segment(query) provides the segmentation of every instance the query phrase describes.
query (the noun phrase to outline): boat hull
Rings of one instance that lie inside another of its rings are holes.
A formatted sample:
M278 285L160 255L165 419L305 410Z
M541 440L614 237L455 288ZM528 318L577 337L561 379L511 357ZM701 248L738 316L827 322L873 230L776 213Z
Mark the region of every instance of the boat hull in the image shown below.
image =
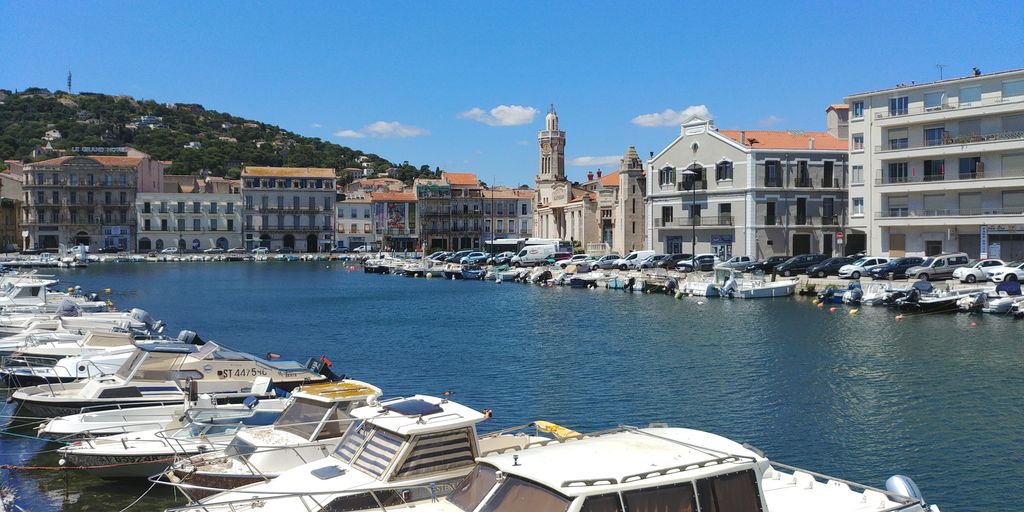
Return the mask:
M161 473L173 462L175 456L169 456L165 454L141 455L97 455L68 452L62 455L66 461L65 466L84 469L94 476L105 479L144 478Z
M197 501L216 494L222 490L231 490L242 486L265 481L278 475L274 474L262 476L237 474L228 474L204 472L200 471L190 472L175 468L170 473L169 478L176 483L195 487L178 486L177 488L182 492L192 501Z

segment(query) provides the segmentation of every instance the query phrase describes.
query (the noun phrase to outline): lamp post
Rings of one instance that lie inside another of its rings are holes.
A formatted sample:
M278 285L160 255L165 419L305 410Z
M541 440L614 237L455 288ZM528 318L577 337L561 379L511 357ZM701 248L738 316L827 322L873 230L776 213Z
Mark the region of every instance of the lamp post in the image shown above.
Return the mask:
M690 220L691 226L691 257L694 264L694 269L696 269L696 242L695 233L696 223L699 216L693 216L693 208L696 203L696 180L698 173L691 168L688 168L682 172L692 191L692 200L690 212L691 216Z

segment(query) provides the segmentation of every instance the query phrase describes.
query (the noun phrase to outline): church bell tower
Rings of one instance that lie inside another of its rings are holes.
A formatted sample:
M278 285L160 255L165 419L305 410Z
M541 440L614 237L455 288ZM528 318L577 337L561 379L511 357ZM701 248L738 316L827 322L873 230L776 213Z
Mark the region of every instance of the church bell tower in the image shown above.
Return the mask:
M538 139L540 154L540 159L538 173L536 178L537 182L565 181L564 155L565 147L565 132L558 129L558 116L552 104L545 118L545 129L538 132Z

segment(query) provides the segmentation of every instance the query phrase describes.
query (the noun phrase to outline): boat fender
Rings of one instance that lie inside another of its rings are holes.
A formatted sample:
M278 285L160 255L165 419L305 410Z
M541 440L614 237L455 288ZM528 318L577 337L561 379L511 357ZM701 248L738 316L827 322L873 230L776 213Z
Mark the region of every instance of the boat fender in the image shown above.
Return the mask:
M251 410L255 408L260 402L259 398L255 396L248 396L243 401L243 405Z
M913 499L919 500L922 504L925 503L924 497L915 482L909 477L902 475L893 475L886 480L885 486L888 491L898 495Z
M491 419L493 416L493 411L489 408L485 408L482 412L485 419Z

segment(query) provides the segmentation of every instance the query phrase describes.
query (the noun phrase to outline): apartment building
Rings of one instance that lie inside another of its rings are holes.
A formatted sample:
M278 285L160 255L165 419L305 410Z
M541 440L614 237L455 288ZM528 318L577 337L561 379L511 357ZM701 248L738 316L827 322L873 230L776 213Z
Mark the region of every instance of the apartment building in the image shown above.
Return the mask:
M373 229L376 239L381 241L382 245L386 250L402 252L416 251L419 243L416 220L417 201L414 192L370 192L370 198L371 208L373 216Z
M373 228L371 200L369 194L358 193L345 195L344 199L336 203L336 219L337 227L336 242L338 246L349 250L353 250L367 244L379 245L380 239L376 237Z
M117 247L126 250L135 246L136 222L135 202L137 193L159 192L162 187L164 164L132 149L127 156L65 156L24 165L24 202L25 207L24 228L28 233L27 246L48 249L83 244L94 248Z
M484 240L512 238L526 238L531 237L532 209L533 191L527 188L512 188L496 187L484 191L482 204L484 216Z
M335 200L335 170L328 168L263 167L245 167L242 172L241 192L243 203L243 229L245 248L250 250L256 247L265 247L271 250L289 250L299 252L329 251L334 245Z
M450 250L450 234L452 223L452 187L446 180L421 178L414 181L414 192L418 206L417 210L419 231L421 246L425 252L440 250Z
M834 105L826 110L829 132L762 130L718 130L710 119L693 115L682 123L679 137L648 161L646 214L649 248L666 253L713 252L724 258L734 255L748 255L758 258L806 253L842 254L847 251L838 243L846 223L847 142L838 137L844 108Z
M1024 257L1024 69L986 74L978 72L970 76L850 95L845 100L850 107L851 164L851 238L862 237L869 252L891 255L930 255L961 250L973 257L998 257L1015 260Z
M444 172L441 178L450 185L451 193L451 218L450 231L448 237L451 250L471 249L482 248L482 242L484 238L484 223L485 217L483 205L484 188L475 174L471 173L456 173Z
M182 252L199 252L214 248L226 249L242 247L241 197L236 194L176 193L144 193L137 196L136 205L138 233L137 248L139 253L175 248Z

